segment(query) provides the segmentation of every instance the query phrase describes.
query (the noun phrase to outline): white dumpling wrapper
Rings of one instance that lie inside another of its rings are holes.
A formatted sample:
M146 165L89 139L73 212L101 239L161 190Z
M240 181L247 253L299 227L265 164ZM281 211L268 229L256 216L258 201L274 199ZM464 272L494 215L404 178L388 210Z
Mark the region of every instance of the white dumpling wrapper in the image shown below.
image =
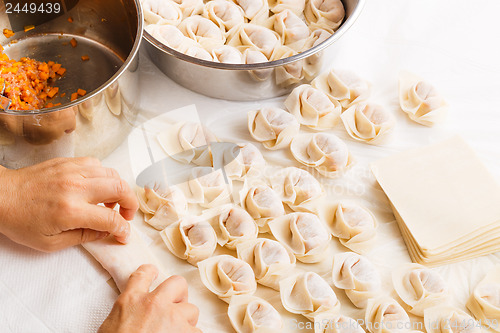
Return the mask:
M324 195L324 191L318 180L315 177L305 170L294 167L289 167L280 170L270 178L271 185L284 203L292 210L302 212L314 212L314 207L311 206L315 201Z
M307 0L269 0L268 3L269 3L270 11L276 14L284 11L285 10L290 10L295 14L298 16L302 15L305 7L306 1Z
M183 50L181 52L189 56L199 59L207 61L214 61L214 59L211 53L206 50L200 45L191 45L189 46Z
M432 85L413 74L408 72L403 72L400 74L399 85L399 98L401 109L409 116L411 120L426 126L432 126L445 120L448 112L448 105L444 99Z
M319 28L329 31L333 33L342 23L345 16L345 10L341 0L308 0L304 10L304 14L307 21L312 29L311 30Z
M241 143L237 144L232 144L213 150L214 160L214 165L217 163L224 166L224 170L227 177L234 180L243 180L248 177L258 177L262 171L266 163L264 158L259 149L250 143Z
M237 246L237 251L238 257L248 263L252 268L255 274L256 280L258 283L279 291L279 283L281 279L288 276L295 267L296 261L294 254L280 243L270 239L260 238L240 243Z
M300 212L296 213L292 213L279 217L275 218L267 223L272 234L282 245L293 253L299 261L306 263L316 263L322 261L325 257L327 253L326 249L330 246L331 235L326 227L316 215L309 213Z
M212 52L213 59L221 63L236 64L242 64L244 63L243 54L236 48L231 46L225 45L223 45L213 49Z
M483 331L478 323L467 313L455 307L445 305L443 306L439 306L428 308L424 310L424 323L427 333L479 333Z
M246 181L240 193L241 205L254 219L259 227L260 232L267 232L268 228L267 224L270 219L276 217L285 215L285 210L282 201L276 192L270 187L264 184L250 185Z
M270 107L266 107L259 110L250 111L248 114L248 128L252 137L263 144L265 148L272 150L288 147L294 136L298 134L300 129L300 125L295 117L281 108Z
M375 242L376 237L377 223L375 218L371 212L356 204L344 202L324 208L321 212L324 221L326 221L332 235L338 238L341 244L357 253L362 254L371 250Z
M192 169L192 172L187 183L179 185L185 192L188 202L196 203L205 208L212 208L224 204L228 204L231 202L232 190L232 185L225 182L224 174L221 169L214 169L210 167L197 167Z
M339 121L342 109L340 104L336 99L331 100L325 93L318 89L314 88L307 84L296 87L287 98L284 103L289 112L295 116L299 122L301 124L315 130L321 130L332 129Z
M360 323L356 320L352 318L342 315L326 313L324 314L320 314L315 317L314 328L314 333L365 333L364 329L362 328Z
M146 187L138 189L137 194L141 210L144 214L144 221L158 230L162 230L173 223L177 221L188 213L188 202L183 192L177 186L171 186L165 192L161 193Z
M245 21L244 13L241 7L232 2L224 0L213 0L206 3L204 7L203 14L204 17L211 20L226 32L227 32L236 26L242 25Z
M372 333L382 333L410 331L411 325L410 319L408 315L398 302L390 297L384 296L380 296L382 297L369 299L368 302L365 315L365 325L367 330Z
M499 323L500 321L500 266L495 266L474 289L467 303L467 307L475 317L478 320L485 326L498 332L500 331Z
M449 297L448 287L442 277L436 272L427 267L414 263L404 265L392 272L393 285L396 292L401 299L409 308L408 312L421 317L424 315L424 309L446 303Z
M366 258L352 252L336 254L333 261L332 279L335 287L345 290L347 296L356 307L361 308L366 307L368 299L373 298L381 291L381 281L380 274L372 263Z
M322 74L316 78L311 83L312 86L321 90L333 99L337 99L345 110L355 104L365 100L370 96L371 91L370 84L353 73L348 71L332 70Z
M200 261L198 264L199 271L202 283L213 293L226 303L230 302L232 296L239 295L251 295L256 291L257 285L255 280L255 276L249 264L241 260L229 255L219 255Z
M200 44L203 48L209 51L213 49L224 45L225 41L224 33L221 28L209 19L206 18L199 15L195 15L197 16L192 16L185 19L178 25L179 30L186 36L194 40Z
M334 315L339 313L341 305L334 291L324 279L316 273L312 272L306 272L281 280L280 285L280 295L283 307L291 313L300 314L313 321L315 317L319 315L330 314Z
M355 140L372 144L379 144L384 142L392 131L395 125L395 121L394 117L379 105L368 103L359 103L352 106L342 113L341 118L345 128L349 135Z
M172 1L168 0L142 0L142 5L144 16L144 20L147 25L152 24L169 25L176 26L182 21L183 15L181 10L178 4Z
M204 6L204 4L203 0L172 0L175 2L179 5L183 14L183 17L186 18L196 15L202 14Z
M163 149L168 156L182 163L193 163L202 166L212 166L212 158L209 146L210 142L217 142L218 140L212 132L200 124L192 122L181 122L167 127L163 132L158 135L157 139Z
M249 23L245 23L233 29L230 33L227 44L228 45L236 47L242 52L248 48L253 48L259 50L268 58L270 58L275 48L281 45L280 36L275 32L265 27Z
M242 295L232 296L228 309L228 316L232 326L237 333L281 332L284 325L280 314L272 305L263 299L253 296Z
M216 214L210 218L210 223L216 232L219 245L224 246L231 250L235 250L237 245L247 241L256 239L258 235L259 229L254 220L246 210L236 205L232 205L230 204L214 208L213 211L205 211L202 215L211 214Z
M172 254L181 259L187 260L187 262L195 266L200 261L212 256L217 246L217 237L215 232L211 226L207 221L192 217L185 217L161 231L160 234L165 244Z

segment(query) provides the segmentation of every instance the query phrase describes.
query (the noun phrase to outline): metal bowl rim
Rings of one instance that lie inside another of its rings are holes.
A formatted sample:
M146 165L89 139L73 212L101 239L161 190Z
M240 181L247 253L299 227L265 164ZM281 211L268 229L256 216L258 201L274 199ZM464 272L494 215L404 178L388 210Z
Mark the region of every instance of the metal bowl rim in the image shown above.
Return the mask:
M132 49L124 63L116 73L101 86L90 93L72 102L60 106L35 110L20 111L18 110L0 110L0 114L6 114L20 116L30 116L40 114L45 114L55 112L74 107L88 100L101 93L112 84L126 71L138 54L142 39L144 30L143 28L144 24L142 7L140 4L140 0L132 0L135 4L137 15L137 31Z
M359 16L365 4L365 0L358 0L358 2L352 13L340 27L327 39L314 47L290 57L263 63L247 64L229 64L204 60L187 55L167 46L164 44L158 41L144 29L144 38L151 45L169 56L173 56L177 58L196 65L218 69L227 70L245 70L243 71L253 70L273 68L289 64L306 58L328 47L340 38L353 24Z

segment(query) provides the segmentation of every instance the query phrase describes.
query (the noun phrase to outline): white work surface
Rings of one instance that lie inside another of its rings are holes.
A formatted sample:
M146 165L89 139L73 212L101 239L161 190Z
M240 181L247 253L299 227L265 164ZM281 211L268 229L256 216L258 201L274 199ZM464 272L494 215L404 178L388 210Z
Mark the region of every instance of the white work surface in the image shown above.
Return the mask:
M410 260L386 198L368 171L368 164L380 158L414 147L426 145L459 133L476 150L496 178L500 180L500 19L500 2L496 0L368 0L365 9L350 31L326 54L328 66L352 70L373 84L372 100L383 105L397 116L397 125L392 142L380 147L361 144L350 139L340 124L332 131L346 141L358 164L342 179L323 183L334 198L355 200L373 211L380 222L378 244L368 255L382 273L385 293L390 293L389 275L392 268ZM106 282L110 278L80 246L53 254L42 254L14 244L0 235L0 332L96 332L118 295ZM284 99L249 103L230 102L203 97L179 86L166 77L143 56L141 64L143 96L140 120L144 122L169 111L192 104L196 105L202 122L222 139L253 142L246 128L246 111L266 105L280 105ZM184 275L190 283L190 300L201 308L199 327L205 332L231 332L226 313L227 305L205 289L200 280L197 269L171 255L163 244L157 232L144 224L139 213L134 223L153 239L152 248L168 273ZM427 79L437 87L451 105L449 116L445 124L434 128L427 128L409 121L398 107L398 74L401 70L409 70ZM456 264L435 268L447 281L454 296L454 303L462 309L472 289L493 265L500 262L500 255L495 254ZM133 160L140 154L125 143L104 161L105 165L116 168L124 178L134 185L137 166L145 162ZM294 321L308 322L304 317L288 315L280 305L278 292L259 287L258 295L265 296L285 317L285 332L306 332L310 330L292 329ZM265 157L277 164L295 165L288 152L264 152ZM362 319L363 312L353 308L343 291L335 290L342 303L343 313ZM330 282L331 256L324 264L309 266ZM332 240L331 253L347 250Z

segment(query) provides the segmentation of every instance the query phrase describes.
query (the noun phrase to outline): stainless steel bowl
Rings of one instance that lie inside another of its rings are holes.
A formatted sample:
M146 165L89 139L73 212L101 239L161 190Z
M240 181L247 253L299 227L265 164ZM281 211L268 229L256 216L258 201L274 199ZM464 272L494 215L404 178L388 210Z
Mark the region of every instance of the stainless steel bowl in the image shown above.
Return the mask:
M61 4L58 14L52 4L52 14L47 13L49 2L36 1L37 5L33 12L17 12L15 7L8 4L17 2L0 0L0 30L7 28L14 31L15 35L8 39L0 34L0 43L11 60L28 57L41 61L54 61L62 64L67 70L66 74L53 83L61 89L53 102L62 104L58 107L31 111L27 113L16 111L0 112L0 164L10 168L24 167L55 157L90 156L104 158L124 140L132 128L138 112L139 93L138 50L142 39L143 27L143 17L138 0L67 0L51 2ZM86 90L87 94L75 101L70 100L71 95L80 88ZM25 26L34 25L35 29L25 32ZM83 55L89 55L90 61L81 60ZM78 46L72 47L70 41L74 38Z
M342 0L346 13L344 21L340 28L330 37L322 43L302 53L287 58L260 64L227 64L211 62L195 58L179 52L159 42L145 30L144 37L147 42L145 46L151 59L162 72L179 84L193 91L215 98L243 101L265 99L280 96L290 92L297 85L308 82L321 71L323 59L323 50L332 45L350 28L361 12L365 0ZM308 69L306 74L304 67Z

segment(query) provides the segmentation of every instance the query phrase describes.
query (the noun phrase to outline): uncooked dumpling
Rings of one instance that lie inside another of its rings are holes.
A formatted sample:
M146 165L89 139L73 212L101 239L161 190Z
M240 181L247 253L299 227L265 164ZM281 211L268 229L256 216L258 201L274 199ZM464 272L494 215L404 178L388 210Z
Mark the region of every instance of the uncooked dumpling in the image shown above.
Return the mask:
M331 231L333 236L337 237L342 244L353 251L361 254L369 251L374 244L376 233L377 223L372 213L356 204L346 202L326 208L325 216L323 217Z
M245 60L245 64L250 64L263 63L268 62L268 59L261 51L249 48L242 52ZM248 71L250 78L258 82L264 81L270 77L274 71L273 68L268 68L266 69L260 69Z
M292 140L294 136L298 134L300 129L300 125L296 119L289 113L282 109L273 107L266 107L259 110L251 111L248 114L248 128L252 137L257 141L262 142L265 148L273 150L284 148L288 146Z
M180 6L184 18L187 18L195 15L202 14L204 6L204 4L203 0L172 0L175 2Z
M267 232L268 230L267 224L270 219L276 217L281 216L285 214L283 203L275 191L267 185L263 184L251 186L249 184L245 183L243 190L241 192L241 204L255 220L259 227L261 232Z
M408 72L404 72L400 74L399 89L399 95L400 105L403 111L414 121L426 126L432 126L445 120L448 110L448 106L443 98L432 85L413 74Z
M171 186L167 191L160 193L147 187L138 189L137 194L141 210L144 214L144 220L153 227L158 230L162 230L171 224L177 221L188 213L188 204L185 196L181 190L175 186Z
M345 128L350 136L355 140L373 144L378 144L383 142L391 132L393 130L395 123L394 117L380 106L375 104L367 103L360 103L352 106L344 112L342 113L341 118Z
M268 225L272 234L281 244L294 253L298 260L305 263L314 263L322 261L324 259L331 240L331 235L328 230L316 215L309 213L292 213L279 217L275 218L268 222Z
M315 130L322 130L331 129L338 123L342 109L340 103L336 100L331 100L325 93L318 89L314 88L307 84L296 87L287 98L284 103L290 113L294 115L301 124Z
M212 166L212 159L210 151L208 148L209 143L218 141L218 140L213 133L200 124L192 122L181 122L167 127L163 132L159 134L157 138L160 144L168 156L180 162L187 163L192 163L203 166Z
M181 22L182 18L182 12L178 4L172 1L168 0L141 0L144 14L144 20L147 25L152 24L171 25L176 26Z
M339 253L335 255L333 263L332 277L334 286L345 291L347 296L356 307L361 308L366 307L368 299L375 297L381 290L381 280L380 275L373 264L366 258L352 252Z
M303 66L303 60L298 60L291 63L276 67L275 68L275 80L276 84L282 87L287 87L293 85L302 81L304 77ZM287 46L280 46L275 49L270 60L272 61L286 58L297 54L297 51L294 50Z
M192 173L188 182L187 198L189 202L196 203L203 207L208 208L215 207L220 205L229 203L231 200L231 184L226 183L221 169L214 170L212 167L197 167L192 169Z
M243 55L239 50L234 47L226 45L222 45L212 50L212 55L214 59L215 60L221 63L236 64L243 64L244 62Z
M332 178L339 176L349 167L353 164L352 158L345 143L333 134L319 133L315 134L309 133L299 135L294 138L290 147L291 152L297 161L309 167L314 167L321 175Z
M370 96L370 87L369 83L361 79L353 73L347 71L331 70L329 72L321 74L311 82L312 86L321 90L333 99L337 99L345 110L355 104L365 100Z
M378 298L373 298L368 301L365 317L365 325L368 331L372 333L384 333L410 331L411 324L409 316L397 301L387 296L383 296Z
M393 271L392 276L394 288L396 292L401 299L409 308L409 312L415 315L423 317L425 308L432 307L441 304L446 303L449 297L447 285L440 275L434 271L424 266L417 264L407 264Z
M280 197L282 201L295 211L301 211L312 212L313 207L309 207L314 201L322 196L324 192L318 180L307 171L296 167L289 167L280 170L270 178L270 180L272 187Z
M320 51L311 55L304 59L303 71L304 71L305 78L309 81L313 80L321 71L322 66L324 61L323 55L324 51ZM306 45L306 49L313 48L327 40L333 34L323 29L317 29L312 32L311 37L308 41L311 44Z
M187 260L190 264L195 265L200 261L212 256L217 245L217 237L215 232L211 226L207 221L192 217L185 217L161 231L160 234L168 249L176 256L181 259Z
M500 333L500 325L499 327L500 319L500 266L496 266L492 271L488 273L484 279L480 281L478 285L474 289L467 303L467 307L475 317L479 321L486 327L488 327Z
M427 333L478 333L482 332L480 325L470 315L459 309L445 305L424 309L424 322Z
M273 16L274 20L273 26L274 30L280 35L282 43L289 46L294 50L299 51L303 49L306 44L308 39L310 36L310 31L308 27L304 21L292 11L288 9L286 9L281 12Z
M263 299L253 296L242 295L232 296L228 309L228 317L236 333L250 333L281 332L283 327L283 321L280 314L273 306Z
M282 304L286 310L292 313L303 315L313 322L315 317L320 314L338 314L340 309L340 303L335 293L326 281L316 273L312 272L306 272L281 280L280 285L280 295Z
M246 23L233 29L230 33L227 45L236 46L241 52L248 48L253 48L260 51L268 58L270 58L275 48L280 45L280 38L277 33L265 27L253 24Z
M315 328L314 333L365 333L364 329L361 326L360 322L352 318L342 315L326 313L324 314L320 314L315 317L314 328Z
M245 17L249 20L263 20L267 18L269 14L269 6L267 0L232 0L243 9Z
M240 207L235 205L223 205L225 206L215 208L214 211L216 211L215 215L210 222L217 234L219 245L227 247L229 249L234 250L238 244L251 240L257 239L259 229L254 220L247 211Z
M207 2L204 7L203 14L204 17L212 21L227 32L234 27L245 23L244 13L241 7L232 2L224 0L213 0Z
M271 11L276 14L288 9L298 16L302 15L304 10L306 1L304 0L269 0L268 3L269 3L270 11Z
M200 45L189 45L189 46L184 49L179 49L179 51L189 56L199 59L207 61L214 61L214 59L211 53L210 53L206 50ZM197 43L193 41L196 44L198 44Z
M232 296L239 295L251 295L256 291L257 285L255 280L255 276L250 265L242 260L233 257L229 255L220 255L203 260L198 263L199 271L202 283L213 293L226 303L230 302Z
M279 281L290 274L290 272L294 269L296 261L294 254L280 243L270 239L261 238L239 243L237 246L238 257L248 263L252 268L255 274L256 280L258 283L279 291Z
M223 166L227 177L236 180L243 180L248 177L257 177L262 170L266 163L259 149L250 143L242 143L238 144L232 144L219 147L214 150L214 165L219 164Z
M333 33L341 24L345 15L345 10L341 0L308 0L305 7L304 14L312 30L319 28L329 31Z
M195 15L197 16L192 16L185 19L179 24L178 28L183 34L199 43L202 47L209 51L220 46L224 45L225 37L222 30L214 23L210 20L199 15Z

